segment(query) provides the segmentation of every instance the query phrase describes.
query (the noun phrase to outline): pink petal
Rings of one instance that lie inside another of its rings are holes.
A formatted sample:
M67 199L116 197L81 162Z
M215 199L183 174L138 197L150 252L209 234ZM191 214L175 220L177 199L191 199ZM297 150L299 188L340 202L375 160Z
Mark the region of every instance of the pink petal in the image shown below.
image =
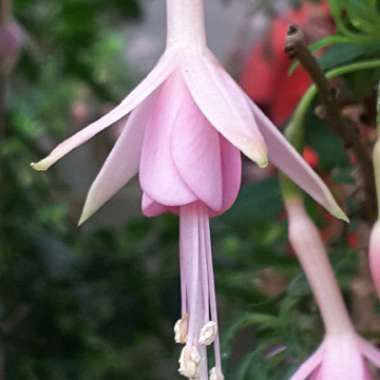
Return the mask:
M372 277L377 291L378 296L380 297L380 223L378 220L374 226L371 233L370 237L369 250L369 260Z
M323 343L303 364L299 367L295 374L294 373L290 379L291 380L306 380L316 369L321 363L323 358L323 345L324 347Z
M251 106L261 132L267 144L269 158L272 163L313 198L330 212L333 216L348 222L348 218L338 205L330 191L321 179L303 159L293 147L258 107L250 100Z
M187 85L196 103L202 112L212 125L229 141L260 166L263 167L267 165L267 153L264 140L256 125L255 121L242 91L238 86L219 65L209 52L206 56L194 55L188 55L183 61L183 74Z
M223 172L223 206L222 210L223 212L227 210L232 206L236 199L239 193L241 185L242 173L242 163L240 151L236 148L228 141L222 137L221 138L222 164Z
M380 350L361 337L358 337L359 341L360 349L364 356L372 363L376 366L380 368Z
M182 103L181 110L176 119L171 138L171 150L174 163L183 180L196 196L213 210L221 210L223 202L222 169L220 142L219 134L209 123L204 117L194 103L186 88L184 88L184 99Z
M47 157L36 163L32 163L32 167L36 170L41 171L45 171L57 161L70 152L87 141L100 132L125 116L136 107L147 97L162 84L164 80L168 77L173 70L174 64L174 60L172 56L163 55L161 59L145 79L114 109L99 119L58 145Z
M123 129L116 143L92 185L88 193L79 223L80 226L88 219L124 186L125 186L132 177L137 174L141 155L142 144L149 113L157 97L154 93L132 112Z
M323 380L335 379L354 380L365 380L365 378L368 374L368 369L359 349L356 336L338 336L326 339L325 344L324 358L320 370L320 379Z
M147 194L143 193L142 200L142 210L144 215L148 217L154 217L162 214L168 211L167 207L161 205L150 198Z
M143 148L140 166L140 183L143 190L151 199L165 206L176 206L183 205L196 201L196 197L182 179L174 164L171 154L171 136L174 128L179 128L182 126L176 122L183 111L183 107L186 97L186 89L182 80L178 74L173 74L163 85L158 96L155 108L151 110L151 117L148 123L144 139Z

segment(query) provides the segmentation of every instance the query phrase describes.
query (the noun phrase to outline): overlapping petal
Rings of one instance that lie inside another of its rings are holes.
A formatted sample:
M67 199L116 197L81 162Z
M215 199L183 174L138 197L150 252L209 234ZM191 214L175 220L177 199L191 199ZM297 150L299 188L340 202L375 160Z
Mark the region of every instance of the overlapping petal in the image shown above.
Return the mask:
M150 111L157 97L157 93L153 93L131 113L116 143L92 185L88 193L79 224L83 223L89 218L112 197L138 172L141 155L143 138L144 138L145 128L150 116Z
M154 217L164 213L169 210L168 209L168 208L158 203L153 200L145 193L143 193L142 200L142 210L145 216L150 217Z
M220 142L220 136L216 130L209 124L193 101L186 88L185 93L182 111L178 117L172 132L171 141L171 151L173 160L178 171L181 177L194 194L204 203L213 210L218 211L222 209L223 203L223 195L222 160Z
M226 211L232 206L236 199L239 193L241 185L242 175L242 163L241 154L239 150L231 144L222 136L220 136L220 142L222 162L222 174L223 202L222 207L219 211L210 213L210 216L216 216L222 214Z
M163 85L159 92L155 107L151 109L152 116L147 125L143 144L143 148L140 165L140 183L143 190L151 199L165 206L173 206L184 205L196 201L197 198L182 179L174 163L171 153L171 138L173 129L177 127L183 111L182 105L186 102L186 91L182 78L175 72Z
M266 146L263 138L257 127L253 116L241 90L235 82L227 83L220 80L220 74L223 70L210 54L204 55L186 55L183 57L182 70L187 86L191 93L195 102L205 116L217 131L238 148L248 157L255 162L261 167L265 167L268 163Z
M93 137L100 132L124 117L136 107L159 87L172 72L175 65L175 60L172 54L164 54L156 65L145 79L116 107L111 111L85 128L81 130L57 146L47 157L36 163L31 164L34 169L40 171L45 171L51 166L64 156Z
M348 219L335 200L329 189L322 180L312 169L281 133L272 123L254 102L247 98L249 101L258 125L267 145L269 158L272 163L313 198L333 215L338 218L348 222Z

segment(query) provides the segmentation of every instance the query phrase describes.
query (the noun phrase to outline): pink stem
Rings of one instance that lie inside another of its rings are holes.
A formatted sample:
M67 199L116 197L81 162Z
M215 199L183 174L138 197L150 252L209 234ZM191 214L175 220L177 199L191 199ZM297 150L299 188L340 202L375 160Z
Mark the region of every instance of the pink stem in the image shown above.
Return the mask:
M203 0L166 0L167 10L167 48L171 48L184 45L189 49L203 49L206 45L206 38L204 16L204 11Z
M340 334L352 333L354 329L349 316L326 252L318 230L305 211L304 205L301 199L292 198L286 201L286 206L289 218L289 238L307 277L317 302L328 334Z

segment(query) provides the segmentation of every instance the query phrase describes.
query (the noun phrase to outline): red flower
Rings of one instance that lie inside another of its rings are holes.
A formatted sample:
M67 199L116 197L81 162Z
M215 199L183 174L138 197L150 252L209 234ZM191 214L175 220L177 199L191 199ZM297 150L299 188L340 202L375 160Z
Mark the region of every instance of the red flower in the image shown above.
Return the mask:
M290 117L295 107L311 83L309 76L302 68L298 68L292 76L288 77L288 72L291 62L284 50L284 41L289 25L297 24L303 29L308 43L317 40L333 31L333 26L327 5L323 3L318 5L306 3L297 9L292 10L273 21L267 34L254 47L243 70L241 77L241 84L243 88L255 102L261 105L276 124L282 124Z

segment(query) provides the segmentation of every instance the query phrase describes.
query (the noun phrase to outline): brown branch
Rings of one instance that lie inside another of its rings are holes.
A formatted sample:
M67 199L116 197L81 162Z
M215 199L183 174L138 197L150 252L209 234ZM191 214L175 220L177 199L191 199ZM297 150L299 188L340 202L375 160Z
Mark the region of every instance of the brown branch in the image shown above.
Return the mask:
M2 24L8 23L11 16L12 10L12 0L0 0L0 23L4 23Z
M376 219L376 195L373 168L370 152L363 140L360 134L359 127L351 120L344 117L336 97L336 89L329 81L315 58L308 49L302 32L297 26L293 25L289 27L285 46L285 50L291 59L296 58L314 81L318 89L320 99L325 112L326 120L334 129L343 141L347 149L351 149L357 159L363 182L365 195L364 208L366 221L373 223Z

